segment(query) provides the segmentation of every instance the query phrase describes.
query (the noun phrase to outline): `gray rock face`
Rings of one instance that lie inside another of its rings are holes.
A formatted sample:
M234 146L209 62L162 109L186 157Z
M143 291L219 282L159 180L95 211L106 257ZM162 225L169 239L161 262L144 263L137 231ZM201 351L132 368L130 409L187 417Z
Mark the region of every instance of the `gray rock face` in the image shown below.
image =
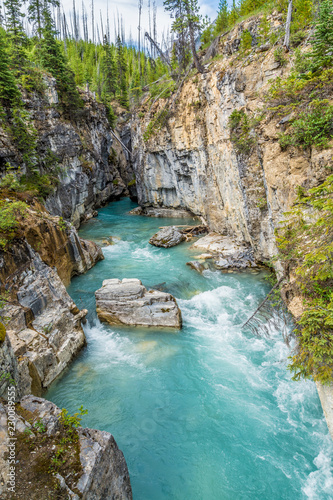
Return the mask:
M51 268L44 263L36 252L27 244L22 246L21 265L17 271L17 276L13 278L17 289L17 303L7 305L2 312L3 316L8 318L6 339L0 348L3 356L0 362L4 369L15 379L17 386L17 397L32 393L38 395L53 382L58 375L66 368L85 343L85 338L81 323L87 314L86 310L80 311L69 296L55 269ZM0 395L6 396L6 385L2 385Z
M258 267L254 257L252 249L249 249L245 251L237 251L232 255L225 258L221 257L213 262L217 269L244 269L254 267Z
M150 244L158 247L169 248L177 245L186 240L186 237L178 230L176 226L169 226L171 227L166 227L162 229L152 237L149 241Z
M184 209L174 208L157 207L145 206L140 206L128 212L132 215L140 215L149 217L164 218L182 218L197 217L193 213L189 211Z
M173 296L169 294L155 290L147 290L138 279L110 279L104 281L102 288L95 292L97 313L100 320L113 324L121 324L135 326L147 326L181 328L182 323L180 310Z
M66 482L66 477L62 477L59 473L55 475L59 482L59 489L62 494L61 498L70 498L76 500L80 498L87 500L132 500L132 491L126 462L123 454L119 449L112 435L108 432L84 428L78 428L79 444L80 453L79 457L82 468L81 474L76 484L70 488ZM50 438L60 436L56 433L61 433L61 426L59 421L60 409L52 403L44 399L32 396L26 396L20 402L20 407L34 415L34 421L38 421L45 426L45 434ZM8 468L5 454L8 450L7 446L7 415L6 408L0 403L0 460L0 494L3 499L11 498L6 491L6 485L8 478ZM17 422L16 427L19 434L29 429L30 434L35 428L20 415L16 415ZM16 486L18 493L20 486L19 480ZM52 454L52 439L50 443Z
M70 221L78 228L86 213L90 213L107 202L129 193L128 185L135 177L127 154L112 134L106 114L104 105L98 103L91 92L81 92L81 97L84 103L84 108L76 115L75 123L63 117L57 107L58 101L55 78L44 77L44 81L46 85L45 95L41 96L37 93L26 95L25 102L37 133L37 152L45 164L52 162L61 172L61 181L55 191L46 201L46 207L51 214L61 216L65 219ZM9 161L14 171L20 167L24 174L24 162L21 154L9 134L0 128L0 178L4 172L3 166ZM41 166L41 175L45 173Z
M274 46L263 53L256 54L245 62L237 60L236 50L239 46L242 32L246 29L251 33L253 44L258 38L258 18L253 17L240 23L227 34L214 42L208 57L219 54L220 61L210 61L209 72L187 79L177 97L177 104L165 127L147 141L142 140L149 121L138 116L133 121L133 146L138 196L138 203L142 206L172 208L189 210L205 219L211 230L234 237L237 241L252 246L256 259L267 262L276 252L274 229L295 199L295 186L314 187L327 176L323 171L323 165L332 165L332 150L320 151L314 148L308 153L282 150L278 142L279 131L283 130L278 117L271 119L266 115L265 120L257 130L253 150L247 154L241 153L235 146L230 134L229 117L234 110L246 110L247 116L256 116L260 109L265 106L265 96L270 85L269 80L278 77L286 78L290 71L290 66L278 67L274 57ZM274 31L282 27L281 19L275 15L271 25ZM158 109L152 108L149 120Z
M207 251L210 253L204 255L205 259L209 257L213 258L214 267L218 269L243 269L251 267L257 267L258 265L254 257L253 249L237 242L228 236L224 236L214 233L210 233L202 238L201 238L194 243L191 248Z

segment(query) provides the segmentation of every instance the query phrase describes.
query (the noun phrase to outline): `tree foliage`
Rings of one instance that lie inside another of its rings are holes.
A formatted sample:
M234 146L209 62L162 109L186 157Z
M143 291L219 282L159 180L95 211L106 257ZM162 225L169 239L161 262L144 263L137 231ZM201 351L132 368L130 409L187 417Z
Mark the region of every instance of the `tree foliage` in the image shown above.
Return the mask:
M276 232L277 241L279 249L279 256L283 263L287 275L293 275L293 295L302 299L302 307L295 332L298 342L294 356L291 358L290 369L294 374L294 380L311 377L324 383L329 383L333 376L333 291L332 287L333 279L333 175L329 175L325 182L307 192L300 188L298 199L291 211L286 214L287 218Z

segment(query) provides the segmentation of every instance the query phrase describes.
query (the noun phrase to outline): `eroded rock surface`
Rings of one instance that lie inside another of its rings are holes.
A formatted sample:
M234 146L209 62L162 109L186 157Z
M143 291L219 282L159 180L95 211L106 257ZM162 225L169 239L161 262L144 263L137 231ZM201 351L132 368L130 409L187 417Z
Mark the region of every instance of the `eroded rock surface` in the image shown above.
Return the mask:
M158 247L169 248L177 245L186 240L185 236L182 232L178 230L176 226L172 226L163 228L156 233L149 241L150 244Z
M120 324L136 326L151 326L162 327L181 328L182 323L180 310L173 296L167 293L155 290L147 290L138 279L108 279L103 282L102 288L95 292L97 313L100 320L113 324Z
M17 386L17 397L32 393L40 395L70 363L85 343L85 338L81 323L87 313L85 310L80 311L69 296L55 269L48 266L42 261L39 255L27 244L21 244L20 248L16 247L16 251L21 250L21 264L14 278L17 300L7 304L2 312L3 316L7 318L7 338L2 348L5 355L5 364L7 372L15 379Z
M184 218L197 217L193 213L185 209L169 208L145 206L140 206L128 212L132 215L139 215L151 217L162 218Z
M251 33L253 47L257 46L260 35L260 17L254 16L241 22L222 37L218 38L207 52L206 72L188 78L177 96L177 102L165 125L147 141L143 141L143 135L149 123L168 105L168 101L161 99L152 107L147 99L133 122L133 146L139 205L152 206L159 211L161 207L188 210L205 219L211 230L230 236L239 242L252 247L256 259L262 262L270 260L276 253L274 230L295 199L297 186L314 187L328 175L324 167L332 165L332 149L320 150L316 148L306 151L294 148L283 149L279 143L279 135L289 123L280 118L291 119L268 113L265 97L272 80L289 76L293 63L291 51L284 66L276 62L274 54L277 46L261 47L243 59L238 51L243 33L247 30ZM253 147L244 153L238 149L232 139L229 121L231 113L236 110L246 112L248 117L257 117L264 110L260 124L246 140L253 141ZM268 21L272 33L284 28L280 14L269 16ZM209 59L218 55L218 59Z
M18 460L16 467L16 488L17 498L28 498L32 500L39 500L43 498L59 498L77 500L132 500L132 493L129 475L125 459L118 447L112 435L108 432L79 427L74 432L78 437L64 442L60 440L67 437L66 430L62 425L59 418L61 410L55 405L44 399L32 396L26 396L21 400L16 412L16 456ZM7 486L8 476L8 465L5 459L5 455L8 451L8 438L7 425L8 409L0 400L0 434L1 438L0 447L0 493L2 499L9 500L14 496L8 490ZM61 458L66 464L60 464L56 471L53 460L61 449Z
M198 257L199 260L203 260L212 259L213 265L216 268L221 270L232 269L244 269L258 266L257 262L254 257L254 253L252 248L243 244L241 244L229 237L220 235L216 233L210 233L196 241L192 246L193 249L204 250L205 252L209 252ZM199 271L199 267L194 262L190 262L191 267ZM202 273L203 268L200 268Z

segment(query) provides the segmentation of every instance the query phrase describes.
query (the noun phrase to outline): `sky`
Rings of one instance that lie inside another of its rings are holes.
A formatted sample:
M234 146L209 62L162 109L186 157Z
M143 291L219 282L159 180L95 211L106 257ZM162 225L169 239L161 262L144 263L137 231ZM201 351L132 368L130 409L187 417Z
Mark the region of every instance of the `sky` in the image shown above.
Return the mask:
M109 12L111 27L111 38L113 38L113 19L117 16L117 12L123 17L125 28L126 39L129 40L131 31L133 40L137 39L138 15L138 0L94 0L95 8L95 19L100 17L100 10L102 13L103 21L106 25L107 9ZM156 0L157 10L157 23L158 41L161 42L163 30L165 35L171 24L170 14L164 10L163 4L163 0ZM219 0L199 0L202 15L207 15L213 20L216 16ZM148 31L149 22L148 9L148 0L143 0L142 15L142 28ZM65 12L72 10L72 0L63 0L63 5ZM90 20L90 10L91 0L84 0L85 7L88 11L88 24ZM82 13L81 0L76 0L76 8ZM150 0L151 4L151 13L152 9L153 0Z

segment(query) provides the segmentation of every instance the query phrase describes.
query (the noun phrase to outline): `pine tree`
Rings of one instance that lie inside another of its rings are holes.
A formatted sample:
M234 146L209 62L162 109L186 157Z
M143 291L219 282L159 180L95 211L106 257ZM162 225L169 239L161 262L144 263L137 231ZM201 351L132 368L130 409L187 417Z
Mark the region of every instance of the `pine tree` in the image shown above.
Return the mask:
M218 15L215 24L215 28L214 33L217 35L224 32L228 27L229 21L229 17L227 1L225 0L220 0L219 5Z
M116 63L112 54L110 45L108 41L107 37L105 34L103 44L104 50L103 73L104 87L103 91L106 97L111 98L112 94L114 98L117 90L117 77L116 79L117 70Z
M234 25L239 17L239 12L235 0L233 0L232 7L232 8L229 15L229 25L232 26Z
M122 106L128 109L129 107L129 103L127 87L126 75L127 69L127 65L124 52L124 48L119 34L118 34L116 43L117 51L117 56L118 78L118 85L120 94L119 101Z
M324 0L320 5L319 12L319 16L316 22L313 43L312 58L316 69L328 67L332 66L333 62L333 0Z
M40 39L42 35L43 23L43 11L45 7L50 6L59 7L59 0L29 0L28 11L28 19L32 24L34 28L34 32L36 33Z
M199 72L203 73L203 68L199 60L196 50L196 38L200 31L202 26L201 19L199 12L198 0L164 0L163 4L166 10L171 12L175 19L172 25L172 31L178 34L178 42L181 46L182 50L185 50L186 44L188 42L191 50L193 59L195 66Z
M52 74L56 80L57 84L63 104L69 109L74 109L81 106L81 100L76 88L74 75L69 69L59 43L56 39L54 25L48 6L46 5L43 10L43 28L42 33L43 37L40 48L40 57L41 65Z
M21 4L20 0L5 0L4 2L6 13L6 25L8 37L11 44L10 50L11 60L11 65L17 75L21 73L26 63L24 47L27 41L27 38L24 31L22 20L25 16L21 11Z
M9 59L5 49L5 41L3 32L0 29L0 99L8 102L12 104L20 97L20 93L16 84L14 74L10 71L9 66Z

